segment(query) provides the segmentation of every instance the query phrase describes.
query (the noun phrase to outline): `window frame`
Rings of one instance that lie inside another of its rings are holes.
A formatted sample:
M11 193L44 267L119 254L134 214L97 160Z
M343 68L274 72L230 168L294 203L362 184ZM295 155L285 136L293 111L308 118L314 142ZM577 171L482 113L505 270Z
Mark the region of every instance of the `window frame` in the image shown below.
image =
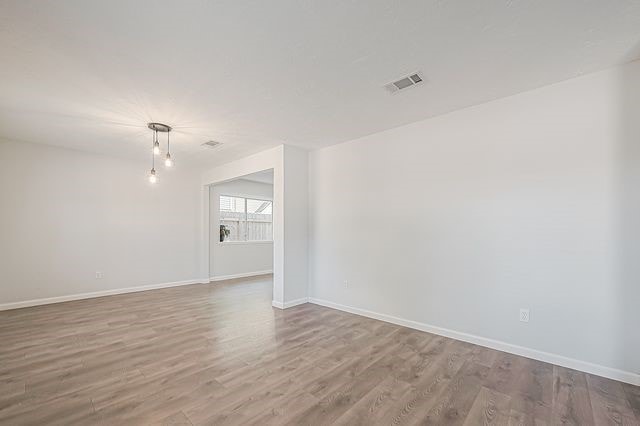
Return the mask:
M273 200L268 198L264 198L239 194L218 193L218 230L222 220L220 213L220 197L240 198L244 200L244 222L245 226L244 233L244 240L228 241L222 241L224 242L217 241L217 243L223 245L228 244L232 245L237 244L260 244L273 243ZM267 240L247 240L247 226L248 222L247 200L252 200L266 202L270 202L272 211L271 216L272 216L271 225L272 223L271 238Z

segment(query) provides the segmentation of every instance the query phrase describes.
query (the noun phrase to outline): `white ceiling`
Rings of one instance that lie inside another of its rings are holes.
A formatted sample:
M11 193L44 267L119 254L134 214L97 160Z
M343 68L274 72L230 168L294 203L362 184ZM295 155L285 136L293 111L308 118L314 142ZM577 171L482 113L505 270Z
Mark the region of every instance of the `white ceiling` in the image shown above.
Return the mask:
M174 126L173 145L176 164L217 165L283 142L312 149L322 147L615 65L638 57L640 38L640 2L636 0L456 1L432 0L330 0L218 1L120 0L98 1L74 0L5 0L0 3L0 138L44 143L134 158L147 158L152 138L145 123L156 120ZM382 85L417 70L423 71L427 84L391 96ZM214 151L201 148L200 144L211 139L225 143Z

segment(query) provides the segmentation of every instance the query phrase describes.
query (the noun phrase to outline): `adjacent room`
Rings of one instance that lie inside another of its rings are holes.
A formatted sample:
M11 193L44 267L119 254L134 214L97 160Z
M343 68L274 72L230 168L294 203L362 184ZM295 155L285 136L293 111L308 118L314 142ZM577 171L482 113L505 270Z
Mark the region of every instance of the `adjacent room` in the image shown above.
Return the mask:
M0 3L0 399L0 425L640 425L640 2L633 0L500 1L247 1L5 0Z
M209 276L211 281L217 281L269 274L273 274L273 170L266 170L209 186L210 244Z

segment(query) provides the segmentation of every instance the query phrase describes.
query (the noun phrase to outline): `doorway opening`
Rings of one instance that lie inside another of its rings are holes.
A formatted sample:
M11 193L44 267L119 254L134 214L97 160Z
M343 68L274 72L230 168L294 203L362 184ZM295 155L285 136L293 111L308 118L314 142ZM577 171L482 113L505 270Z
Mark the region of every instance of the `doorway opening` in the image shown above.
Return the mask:
M209 281L242 280L266 280L273 281L274 249L274 240L273 213L274 209L273 182L273 168L209 185ZM268 296L272 300L272 290Z

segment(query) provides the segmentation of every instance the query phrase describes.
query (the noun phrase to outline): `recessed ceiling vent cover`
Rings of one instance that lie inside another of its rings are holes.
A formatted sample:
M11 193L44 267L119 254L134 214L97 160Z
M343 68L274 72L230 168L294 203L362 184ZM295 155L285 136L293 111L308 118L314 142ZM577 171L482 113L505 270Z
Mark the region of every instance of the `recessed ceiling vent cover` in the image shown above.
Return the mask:
M391 83L386 84L384 87L391 93L396 93L400 91L420 84L424 82L424 78L417 72L410 75Z
M221 145L222 143L220 142L211 140L211 141L206 142L201 145L202 146L206 148L215 148Z

